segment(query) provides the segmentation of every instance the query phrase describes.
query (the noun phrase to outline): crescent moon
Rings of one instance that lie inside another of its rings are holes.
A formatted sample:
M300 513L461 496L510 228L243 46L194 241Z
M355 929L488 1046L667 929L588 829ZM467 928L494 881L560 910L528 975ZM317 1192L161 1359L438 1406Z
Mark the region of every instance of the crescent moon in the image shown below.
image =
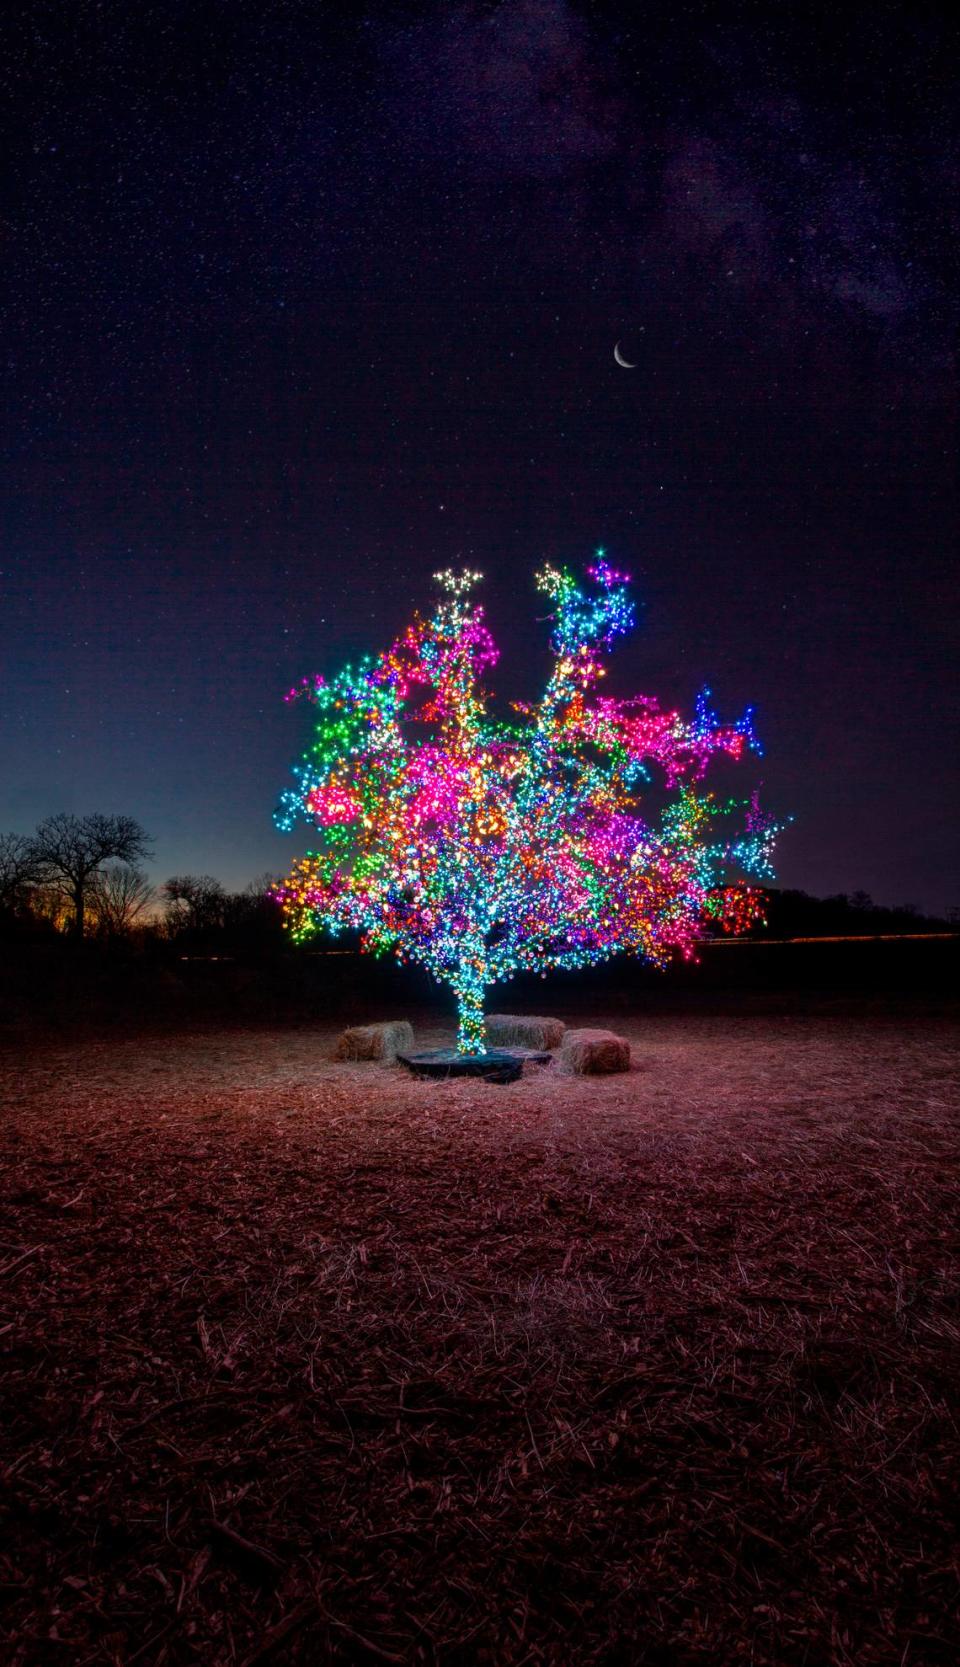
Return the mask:
M626 360L622 355L620 351L619 342L614 346L614 357L617 364L623 368L636 368L635 364Z

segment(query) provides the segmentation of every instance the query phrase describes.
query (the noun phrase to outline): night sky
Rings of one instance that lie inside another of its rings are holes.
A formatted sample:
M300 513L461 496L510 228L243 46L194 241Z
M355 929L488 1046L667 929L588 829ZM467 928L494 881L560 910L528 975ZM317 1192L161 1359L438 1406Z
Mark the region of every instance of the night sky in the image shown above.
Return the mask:
M705 681L724 715L754 701L767 754L755 769L769 807L796 819L781 843L780 881L820 893L863 888L885 903L958 904L955 269L958 186L956 39L943 5L576 5L547 0L371 6L248 0L7 5L0 40L7 167L3 209L3 649L0 826L24 831L58 809L132 813L156 839L156 875L210 871L231 886L286 866L302 845L272 829L272 809L306 738L307 713L282 701L294 680L386 643L431 596L431 573L462 560L485 571L488 619L503 650L494 685L505 698L536 694L546 630L531 575L543 559L580 564L600 545L635 577L642 623L611 663L610 690L689 704ZM615 341L636 369L615 365Z

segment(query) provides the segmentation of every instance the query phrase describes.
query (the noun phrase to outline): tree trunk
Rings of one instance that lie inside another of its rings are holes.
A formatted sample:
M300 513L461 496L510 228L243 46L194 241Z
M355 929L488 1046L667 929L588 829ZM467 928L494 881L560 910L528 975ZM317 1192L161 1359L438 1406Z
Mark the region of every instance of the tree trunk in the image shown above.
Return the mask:
M78 941L83 939L85 922L85 883L81 881L76 883L73 889L74 918L73 925L73 934Z
M461 1054L481 1054L487 1051L484 1028L484 987L480 985L461 986L456 989L458 1004L458 1020L457 1051Z

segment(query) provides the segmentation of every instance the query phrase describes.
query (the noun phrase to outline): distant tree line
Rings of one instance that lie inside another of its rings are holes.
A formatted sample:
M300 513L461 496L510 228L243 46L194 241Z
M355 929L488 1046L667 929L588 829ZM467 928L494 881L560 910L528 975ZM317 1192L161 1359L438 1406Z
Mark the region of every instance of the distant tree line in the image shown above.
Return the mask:
M108 942L154 939L196 950L221 948L225 935L280 937L280 913L269 894L274 877L263 874L238 893L228 892L219 880L209 875L175 875L159 886L152 883L142 864L152 856L152 841L134 817L94 813L82 816L60 813L43 820L31 835L0 833L0 930L6 938L44 935L79 941L92 938Z
M256 878L241 892L229 892L213 875L178 874L155 886L142 865L152 854L151 839L134 817L96 813L82 816L60 813L44 819L31 835L0 833L0 931L5 937L44 934L75 940L91 938L109 942L150 940L176 946L182 954L224 953L239 945L249 950L282 942L280 912L269 893L274 878L267 873ZM766 925L750 935L770 938L853 936L955 929L960 923L960 910L950 910L945 917L928 917L913 905L881 906L862 890L818 899L801 891L769 889L766 894Z
M862 890L819 898L798 890L769 888L765 905L766 926L759 935L768 938L893 935L955 930L960 924L960 910L950 909L942 916L927 915L912 903L889 906L875 903L869 894Z
M131 818L99 815L49 817L30 835L0 834L0 1039L39 1028L66 1034L79 1026L312 1021L318 1013L367 1011L375 1017L383 1004L430 999L418 969L398 969L379 957L352 955L357 939L317 940L309 947L292 944L271 891L274 877L262 875L237 892L209 874L176 874L155 886L145 868L152 846L144 829ZM818 899L799 891L767 890L765 900L766 925L749 935L765 940L828 939L824 947L798 953L770 949L706 955L694 969L679 964L666 976L626 957L582 980L586 1000L601 1000L619 981L631 1000L647 1004L671 984L696 986L708 1001L760 989L766 1002L772 989L840 989L925 990L932 1001L955 983L955 942L912 943L835 950L829 938L956 931L960 921L926 917L908 904L894 910L875 905L863 892ZM539 986L520 1000L542 1000Z

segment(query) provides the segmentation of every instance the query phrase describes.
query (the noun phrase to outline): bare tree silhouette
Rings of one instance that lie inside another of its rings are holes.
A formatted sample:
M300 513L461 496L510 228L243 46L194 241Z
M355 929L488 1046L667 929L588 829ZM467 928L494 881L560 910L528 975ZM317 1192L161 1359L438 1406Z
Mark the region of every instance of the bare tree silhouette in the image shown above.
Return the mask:
M94 813L84 816L61 813L47 818L39 825L31 842L32 853L42 881L60 887L69 899L73 914L73 932L78 939L84 936L86 908L93 880L106 863L112 861L131 866L151 855L149 837L139 823L129 816Z
M99 928L107 935L117 937L127 933L144 912L156 895L155 889L144 870L137 867L121 864L113 864L100 870L94 875L89 888L89 900Z
M0 835L0 908L12 910L23 904L41 877L40 867L34 848L33 841L27 836L10 832Z
M175 930L186 928L195 931L203 931L223 925L227 899L227 895L221 882L211 875L187 875L172 876L165 882L162 891L166 906L168 925Z

